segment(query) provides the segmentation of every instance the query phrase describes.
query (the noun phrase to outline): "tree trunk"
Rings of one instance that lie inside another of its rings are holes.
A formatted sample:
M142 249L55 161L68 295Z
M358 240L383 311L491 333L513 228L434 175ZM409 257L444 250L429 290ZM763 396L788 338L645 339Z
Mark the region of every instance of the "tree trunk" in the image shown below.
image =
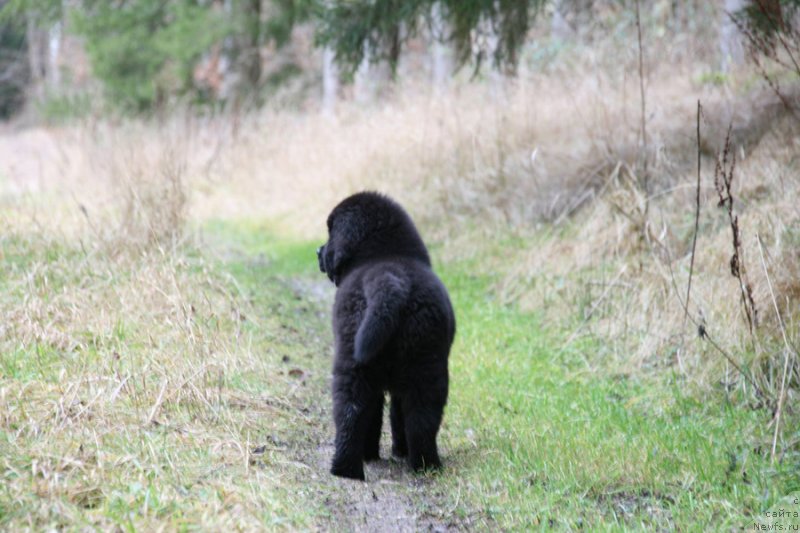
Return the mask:
M365 50L364 57L355 74L354 81L354 99L360 103L367 103L375 100L391 82L394 75L391 60L374 62L371 51L369 46L365 44Z
M62 40L62 21L56 21L50 28L48 38L48 62L46 70L46 78L48 89L56 92L60 89L61 83L61 78L60 59Z
M565 0L554 0L553 5L553 14L551 22L551 37L555 40L561 41L566 40L572 35L572 29L567 21L566 15L568 10Z
M240 85L239 90L240 96L253 95L257 92L261 79L262 69L260 52L261 38L261 25L262 9L261 0L238 0L232 3L233 10L238 8L239 30L240 34L234 54L240 77Z
M325 114L332 114L335 108L338 95L339 85L339 75L337 66L335 62L335 53L333 49L326 46L323 50L323 65L322 70L323 82L322 109Z
M44 95L44 85L46 72L45 49L46 37L44 33L37 24L36 15L32 12L28 12L27 16L26 39L28 47L28 56L32 93L36 99L41 99Z
M447 86L454 68L453 55L449 47L446 43L449 33L449 29L443 15L441 2L437 2L432 7L431 18L432 16L431 55L431 72L434 91L438 93L442 92Z
M591 22L594 0L554 0L553 5L553 17L551 21L551 37L557 40L567 40L572 38Z
M732 66L741 64L744 58L743 35L731 17L747 5L747 0L724 0L720 32L720 38L719 42L721 58L721 71L728 72Z
M354 86L354 98L356 102L361 103L369 102L373 98L375 90L374 85L374 81L372 78L371 52L369 46L365 44L364 56L358 68L355 73L353 82Z
M490 85L490 92L494 100L501 100L505 99L506 77L500 65L497 61L498 53L500 45L500 37L492 21L488 17L481 21L481 31L486 37L486 47L484 51L489 64L487 66L489 70L488 76Z

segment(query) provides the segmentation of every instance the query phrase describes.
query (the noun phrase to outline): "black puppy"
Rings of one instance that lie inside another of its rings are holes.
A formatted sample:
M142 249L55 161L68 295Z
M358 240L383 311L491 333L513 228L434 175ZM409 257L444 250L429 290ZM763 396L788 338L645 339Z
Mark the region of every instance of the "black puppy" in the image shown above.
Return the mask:
M455 332L455 317L446 289L432 270L427 250L411 219L399 204L379 193L364 192L348 197L336 206L327 219L329 241L317 250L320 269L338 286L333 311L333 323L336 353L333 370L333 412L336 429L335 450L331 471L333 475L364 480L363 460L378 460L385 390L391 397L390 415L394 456L407 457L409 466L416 470L441 467L436 440L448 394L448 356Z

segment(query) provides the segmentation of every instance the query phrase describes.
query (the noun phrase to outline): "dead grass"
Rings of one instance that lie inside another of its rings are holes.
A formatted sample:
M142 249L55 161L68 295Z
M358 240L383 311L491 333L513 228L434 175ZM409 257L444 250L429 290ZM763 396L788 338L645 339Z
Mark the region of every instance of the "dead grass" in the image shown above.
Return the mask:
M13 528L108 527L119 523L142 529L200 523L209 528L258 529L278 518L302 527L313 513L311 507L291 508L288 492L298 468L285 466L285 451L264 446L266 432L290 433L297 423L297 379L281 368L281 353L302 353L314 344L304 332L283 330L280 316L260 316L235 281L217 266L214 256L185 224L188 193L181 149L167 141L168 133L144 143L136 129L106 136L90 131L68 132L59 147L77 152L54 163L61 172L47 174L35 191L7 190L2 215L4 227L0 240L0 457L4 474L0 514ZM268 473L257 466L268 462L278 465Z
M303 354L315 344L305 331L288 332L281 328L285 319L256 312L238 286L207 258L193 252L193 243L167 250L133 240L123 249L117 233L114 241L77 244L30 234L4 233L0 253L0 363L0 461L4 474L1 505L4 523L32 529L126 524L141 528L202 524L208 528L258 529L278 517L300 527L311 517L312 507L291 508L288 490L300 468L287 465L286 451L266 444L270 434L288 435L304 420L298 416L297 377L287 373L281 362L281 353ZM273 464L268 472L257 465Z

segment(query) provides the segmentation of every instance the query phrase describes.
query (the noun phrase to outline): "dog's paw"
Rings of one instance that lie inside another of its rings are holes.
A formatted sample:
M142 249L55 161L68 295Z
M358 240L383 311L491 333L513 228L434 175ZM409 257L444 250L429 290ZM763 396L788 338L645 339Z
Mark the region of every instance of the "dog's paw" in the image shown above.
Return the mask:
M331 467L330 472L334 476L363 481L365 480L363 465L359 468L351 466L339 465L335 465Z
M407 447L403 446L393 445L392 448L392 455L395 457L401 458L405 458L408 454L408 452Z
M369 451L365 452L364 460L368 462L378 461L381 459L380 455L378 451Z

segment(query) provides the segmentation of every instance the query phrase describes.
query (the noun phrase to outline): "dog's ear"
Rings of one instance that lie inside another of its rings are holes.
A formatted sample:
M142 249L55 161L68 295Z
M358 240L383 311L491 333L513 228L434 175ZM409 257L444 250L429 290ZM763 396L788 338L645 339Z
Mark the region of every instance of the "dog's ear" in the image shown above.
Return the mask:
M322 269L327 275L332 282L337 283L338 271L341 267L341 260L337 251L337 247L333 245L333 241L329 241L328 245L324 248L321 260Z
M325 266L325 254L327 243L319 247L316 251L318 261L318 265L321 272L326 273Z
M330 239L323 252L326 272L331 280L337 285L348 263L353 257L367 231L363 219L357 211L345 211L336 214L335 218L330 225Z
M326 247L324 260L325 262L325 270L329 278L337 285L347 264L352 257L352 250L348 242L343 242L340 238L333 247L330 245Z

